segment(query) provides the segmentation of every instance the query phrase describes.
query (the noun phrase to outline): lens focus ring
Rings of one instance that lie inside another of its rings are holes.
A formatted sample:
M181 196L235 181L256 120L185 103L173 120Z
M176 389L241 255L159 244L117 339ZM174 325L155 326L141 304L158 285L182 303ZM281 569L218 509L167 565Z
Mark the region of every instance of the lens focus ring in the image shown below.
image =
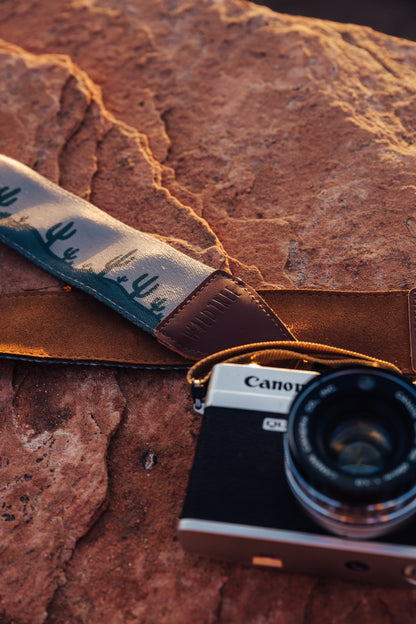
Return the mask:
M294 402L289 418L288 431L285 443L285 466L291 488L306 510L317 520L327 528L327 518L332 517L337 524L372 526L372 532L385 530L389 520L396 522L412 513L416 496L414 485L416 481L416 390L403 377L381 369L352 368L335 370L311 381ZM342 535L349 532L342 526ZM376 519L378 509L382 520Z

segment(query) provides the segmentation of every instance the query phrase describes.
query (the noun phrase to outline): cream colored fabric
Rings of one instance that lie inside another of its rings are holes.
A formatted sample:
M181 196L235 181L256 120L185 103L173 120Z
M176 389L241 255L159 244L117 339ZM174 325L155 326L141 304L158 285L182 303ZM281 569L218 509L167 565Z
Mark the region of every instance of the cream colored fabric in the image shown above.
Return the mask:
M40 266L71 284L87 291L150 333L174 309L206 278L213 272L212 268L190 258L155 238L123 224L91 204L58 187L19 162L4 156L0 155L0 239Z

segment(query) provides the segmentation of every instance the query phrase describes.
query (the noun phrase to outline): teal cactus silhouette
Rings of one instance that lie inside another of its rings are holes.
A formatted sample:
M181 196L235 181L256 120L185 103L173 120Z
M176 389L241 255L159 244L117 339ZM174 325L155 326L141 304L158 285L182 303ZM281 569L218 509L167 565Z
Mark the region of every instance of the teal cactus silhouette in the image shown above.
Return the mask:
M63 260L64 260L70 264L74 263L73 262L76 258L79 251L79 248L68 247L70 248L66 249L63 255Z
M117 283L121 284L121 283L125 282L129 281L128 280L127 276L120 276L116 278Z
M0 219L3 218L7 218L11 216L11 213L5 212L0 212Z
M158 280L158 276L153 277L144 282L149 275L148 273L145 273L133 281L132 286L132 291L130 295L133 298L143 298L147 296L156 290L159 286L159 284L155 284L154 283Z
M66 225L64 227L61 222L58 223L47 230L46 234L47 246L50 247L58 240L65 240L70 238L76 233L77 229L71 229L74 224L73 220Z
M167 300L168 299L164 298L156 297L151 303L150 305L150 309L156 314L162 312L165 308L165 304Z
M21 192L21 188L17 188L12 190L7 186L0 188L0 206L8 207L14 203L17 199L17 195Z
M134 260L137 249L133 249L123 255L121 254L109 260L98 274L99 276L103 276L115 269L119 269L124 267L131 263ZM123 279L122 281L127 281Z

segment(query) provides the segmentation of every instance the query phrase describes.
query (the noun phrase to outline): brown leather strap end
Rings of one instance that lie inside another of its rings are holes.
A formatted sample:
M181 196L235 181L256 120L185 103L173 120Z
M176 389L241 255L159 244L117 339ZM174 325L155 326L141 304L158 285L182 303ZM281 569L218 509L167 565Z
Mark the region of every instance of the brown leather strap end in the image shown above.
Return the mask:
M247 343L274 340L295 340L287 328L255 290L223 271L216 271L196 289L167 317L156 328L155 335L161 343L188 358L199 359L217 351Z

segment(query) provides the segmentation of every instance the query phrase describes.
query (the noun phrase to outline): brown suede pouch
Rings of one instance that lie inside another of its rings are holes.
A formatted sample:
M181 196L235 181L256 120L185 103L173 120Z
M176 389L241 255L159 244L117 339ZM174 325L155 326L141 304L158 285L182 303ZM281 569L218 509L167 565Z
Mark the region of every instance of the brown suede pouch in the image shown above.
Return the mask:
M144 367L165 367L188 366L190 361L159 344L157 340L88 295L77 291L45 293L32 292L0 296L0 355L45 360L55 360L133 365ZM404 373L412 374L410 317L414 318L414 295L411 299L411 314L409 315L409 291L363 292L321 291L317 290L263 290L258 293L294 336L298 340L318 342L367 354L396 364ZM247 333L246 342L254 341Z
M172 351L161 346L153 336L141 330L109 308L88 295L78 291L66 292L42 293L33 292L0 296L0 355L22 357L31 359L75 361L79 362L160 367L185 366L186 360Z
M356 351L389 361L398 366L405 373L412 373L410 330L409 319L409 291L363 292L354 292L307 290L281 290L277 291L258 291L298 340L311 341Z

